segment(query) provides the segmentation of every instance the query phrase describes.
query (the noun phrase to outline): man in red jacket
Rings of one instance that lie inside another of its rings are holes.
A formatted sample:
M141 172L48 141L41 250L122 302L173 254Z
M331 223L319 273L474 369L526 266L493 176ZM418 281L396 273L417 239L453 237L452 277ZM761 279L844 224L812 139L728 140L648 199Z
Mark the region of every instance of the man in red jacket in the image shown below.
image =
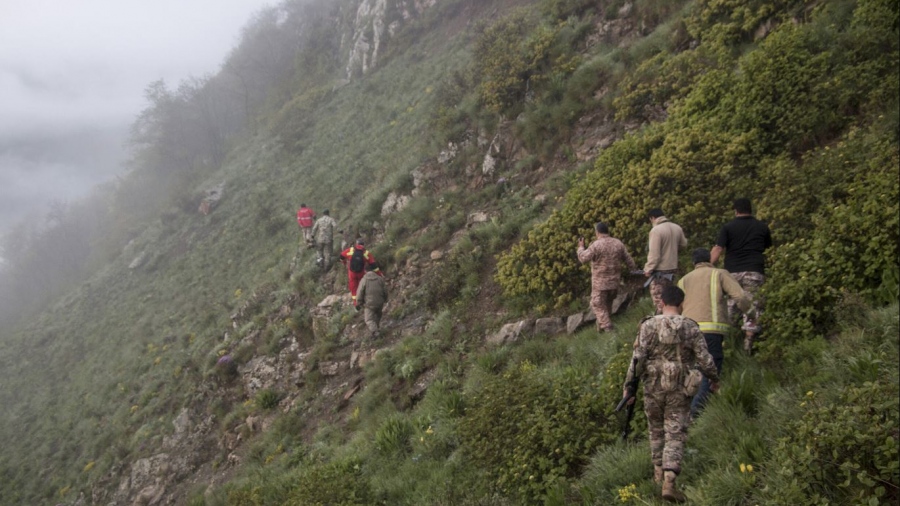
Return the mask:
M314 211L306 206L306 204L301 204L300 208L297 212L297 220L302 232L304 241L306 242L307 246L311 248L314 244L313 239L312 228L314 224L316 216Z
M357 306L357 289L360 282L366 273L366 265L377 264L374 257L365 247L364 239L357 239L356 244L341 252L340 257L342 263L347 267L348 275L348 282L354 306ZM383 276L383 274L377 266L373 270L378 275Z

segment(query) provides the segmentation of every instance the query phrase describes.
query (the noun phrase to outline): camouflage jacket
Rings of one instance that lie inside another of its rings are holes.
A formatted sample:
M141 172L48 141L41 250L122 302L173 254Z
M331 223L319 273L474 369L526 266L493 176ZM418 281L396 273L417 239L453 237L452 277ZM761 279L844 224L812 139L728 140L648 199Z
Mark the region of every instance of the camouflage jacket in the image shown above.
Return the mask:
M321 243L327 243L333 241L333 233L336 225L336 221L328 215L324 215L317 220L313 226L312 233L316 242Z
M658 315L644 319L641 324L634 345L633 358L626 377L626 385L630 382L636 373L640 375L645 391L662 392L674 391L682 385L688 372L696 366L710 381L718 382L718 374L712 357L708 351L705 340L695 321L683 316Z
M593 242L586 248L579 247L577 251L578 260L582 263L590 262L592 274L592 291L615 290L619 288L622 267L624 263L631 270L636 270L636 264L621 241L615 238L607 236L602 236Z

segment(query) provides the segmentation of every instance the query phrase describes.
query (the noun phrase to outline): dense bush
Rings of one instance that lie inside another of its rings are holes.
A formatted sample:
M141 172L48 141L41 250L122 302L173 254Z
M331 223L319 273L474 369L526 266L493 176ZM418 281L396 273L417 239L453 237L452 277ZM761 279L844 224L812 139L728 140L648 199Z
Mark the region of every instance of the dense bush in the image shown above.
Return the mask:
M540 502L548 492L566 479L577 476L592 452L603 444L612 441L616 435L605 415L605 407L613 401L601 395L598 383L585 372L568 368L556 371L539 369L527 361L498 376L490 376L480 388L466 396L467 413L459 422L460 442L465 454L509 495L530 503Z
M815 392L808 392L802 404L805 408L802 418L792 421L787 436L779 440L767 465L769 484L760 494L764 498L787 504L895 504L900 498L900 461L898 457L898 428L900 421L898 406L900 391L895 379L889 382L872 382L846 387L838 398L831 402L818 402Z

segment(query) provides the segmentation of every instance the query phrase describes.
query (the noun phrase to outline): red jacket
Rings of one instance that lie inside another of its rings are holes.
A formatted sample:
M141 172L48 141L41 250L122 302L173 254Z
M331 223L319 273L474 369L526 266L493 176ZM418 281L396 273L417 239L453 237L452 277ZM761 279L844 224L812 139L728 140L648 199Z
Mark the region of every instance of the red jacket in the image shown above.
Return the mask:
M301 207L297 212L297 221L299 226L303 228L308 228L314 225L315 216L315 212L311 208L307 207Z

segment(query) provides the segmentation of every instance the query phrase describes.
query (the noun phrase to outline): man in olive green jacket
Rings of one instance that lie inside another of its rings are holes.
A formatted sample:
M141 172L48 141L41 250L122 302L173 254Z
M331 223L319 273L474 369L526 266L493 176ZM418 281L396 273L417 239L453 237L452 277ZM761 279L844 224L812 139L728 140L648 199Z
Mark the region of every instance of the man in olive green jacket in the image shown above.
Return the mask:
M370 338L378 338L380 335L380 323L382 315L382 310L388 299L388 296L384 279L377 271L379 266L375 263L366 264L366 273L362 279L357 289L357 308L364 308L364 320L369 331Z
M724 336L732 325L729 317L726 296L734 300L740 310L745 313L751 306L751 300L749 295L727 270L715 268L710 262L710 250L703 248L698 248L692 251L693 270L678 281L678 286L685 291L683 315L697 322L706 342L708 351L712 355L718 372L720 373L724 357L723 346ZM704 405L709 392L709 382L705 377L691 405L692 416L696 416Z

